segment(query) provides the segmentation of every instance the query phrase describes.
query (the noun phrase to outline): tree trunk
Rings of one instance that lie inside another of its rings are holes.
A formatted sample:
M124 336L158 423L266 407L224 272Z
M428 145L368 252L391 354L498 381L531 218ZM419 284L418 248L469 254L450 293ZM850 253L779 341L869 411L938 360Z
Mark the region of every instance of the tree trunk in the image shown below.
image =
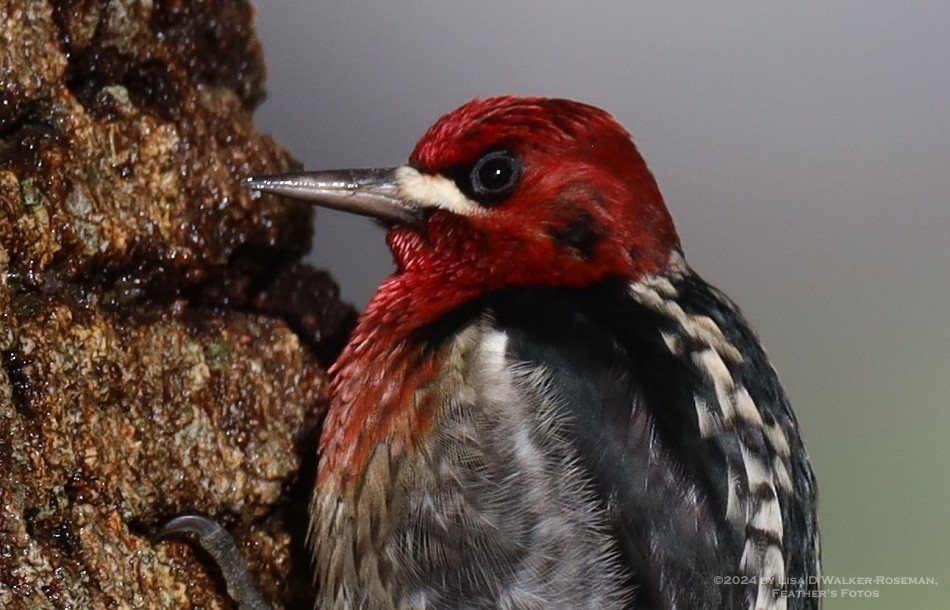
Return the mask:
M251 111L263 95L263 60L249 4L234 0L62 0L0 0L0 523L0 608L231 608L214 571L186 543L154 541L154 530L174 515L194 511L221 521L234 534L269 601L288 607L312 605L304 540L317 430L325 408L325 366L334 356L354 321L353 310L339 303L332 279L299 263L311 238L311 209L266 197L254 198L240 184L247 174L289 171L297 166L284 148L252 127Z

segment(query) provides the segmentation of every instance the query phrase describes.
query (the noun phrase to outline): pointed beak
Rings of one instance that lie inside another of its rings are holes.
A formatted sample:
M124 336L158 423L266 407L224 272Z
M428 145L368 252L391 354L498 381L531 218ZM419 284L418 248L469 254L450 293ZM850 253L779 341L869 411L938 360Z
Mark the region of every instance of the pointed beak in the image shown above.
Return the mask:
M250 189L265 193L270 193L309 202L321 206L374 218L384 222L406 224L418 223L422 218L421 209L405 201L400 195L397 168L385 168L336 170L253 177L247 179L246 184Z

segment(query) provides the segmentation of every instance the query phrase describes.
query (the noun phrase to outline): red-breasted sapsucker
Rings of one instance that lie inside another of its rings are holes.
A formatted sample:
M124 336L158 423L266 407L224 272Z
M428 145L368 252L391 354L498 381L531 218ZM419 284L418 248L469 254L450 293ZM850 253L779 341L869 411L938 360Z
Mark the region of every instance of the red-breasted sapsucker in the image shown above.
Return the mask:
M819 555L814 480L791 407L759 342L735 304L691 271L653 176L625 130L605 111L567 100L501 97L469 102L432 125L404 167L318 172L250 179L249 187L377 218L385 227L397 270L380 285L333 369L332 401L320 442L320 464L311 510L311 535L321 608L501 608L770 609L818 607Z

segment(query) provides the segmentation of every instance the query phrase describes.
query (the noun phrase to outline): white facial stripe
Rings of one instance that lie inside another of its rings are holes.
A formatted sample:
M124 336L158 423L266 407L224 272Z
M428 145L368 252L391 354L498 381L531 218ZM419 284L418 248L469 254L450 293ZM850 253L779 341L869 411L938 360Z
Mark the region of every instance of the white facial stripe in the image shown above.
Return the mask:
M396 170L396 174L400 197L410 203L423 208L438 208L462 215L482 214L486 211L475 202L466 197L452 180L438 175L424 174L409 166L401 166Z

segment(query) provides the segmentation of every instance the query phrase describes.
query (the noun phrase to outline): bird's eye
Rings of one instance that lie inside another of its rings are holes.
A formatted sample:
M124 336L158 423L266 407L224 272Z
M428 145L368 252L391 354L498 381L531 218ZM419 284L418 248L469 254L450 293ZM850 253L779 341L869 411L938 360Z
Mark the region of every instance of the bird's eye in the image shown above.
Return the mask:
M479 159L472 168L469 177L469 185L471 193L478 202L488 204L496 202L511 194L522 176L523 166L520 160L508 151L494 151L488 153Z

